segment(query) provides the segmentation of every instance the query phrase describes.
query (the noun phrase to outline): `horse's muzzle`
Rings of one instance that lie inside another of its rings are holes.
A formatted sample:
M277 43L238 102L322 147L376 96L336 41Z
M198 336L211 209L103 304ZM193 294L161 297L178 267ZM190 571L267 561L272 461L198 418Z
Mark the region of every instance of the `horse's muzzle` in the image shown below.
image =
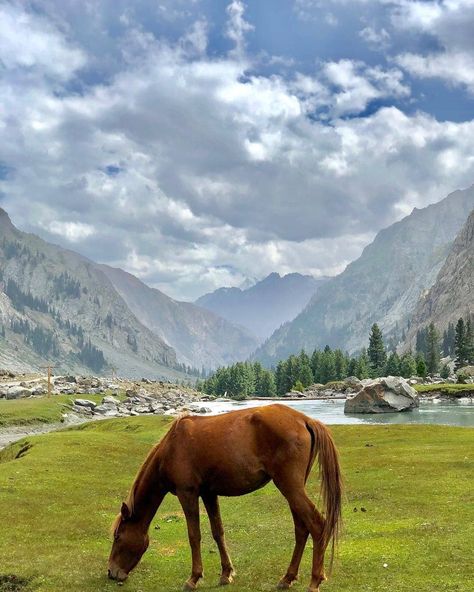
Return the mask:
M120 582L122 582L126 580L128 576L128 574L124 571L118 568L113 568L113 567L108 569L108 578Z

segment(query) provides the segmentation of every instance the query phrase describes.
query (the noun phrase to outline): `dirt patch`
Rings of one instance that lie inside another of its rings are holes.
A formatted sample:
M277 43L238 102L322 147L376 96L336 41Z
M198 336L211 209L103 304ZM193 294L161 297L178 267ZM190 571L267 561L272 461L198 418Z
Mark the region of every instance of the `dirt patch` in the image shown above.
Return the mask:
M31 584L31 579L13 574L0 574L0 592L24 592L29 589L29 585Z
M21 447L17 454L15 455L15 459L17 459L21 458L26 455L27 452L31 449L33 445L30 443L26 441Z

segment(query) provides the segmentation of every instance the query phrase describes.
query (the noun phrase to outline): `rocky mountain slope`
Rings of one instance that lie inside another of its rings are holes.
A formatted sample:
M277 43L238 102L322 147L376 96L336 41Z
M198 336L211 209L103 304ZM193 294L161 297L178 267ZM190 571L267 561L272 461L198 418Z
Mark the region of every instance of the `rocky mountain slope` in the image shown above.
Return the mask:
M223 287L211 293L204 295L194 302L200 306L212 311L230 321L246 328L262 342L272 334L281 324L294 318L306 305L325 279L316 279L310 276L297 273L288 274L282 277L277 273L273 273L247 289Z
M474 210L473 210L455 240L433 286L421 297L414 314L407 340L407 344L413 344L417 330L433 322L441 332L451 323L455 324L460 317L468 318L470 314L474 313Z
M398 340L416 306L421 293L432 286L447 257L451 244L474 206L474 186L467 189L454 192L439 202L422 209L416 209L402 220L379 232L373 242L365 248L360 258L353 262L339 275L323 284L302 313L275 332L265 344L256 352L255 357L267 364L272 363L304 348L308 350L328 344L353 352L367 345L370 326L375 322L379 323L385 335Z
M124 375L161 377L173 375L177 364L176 353L171 347L139 322L113 287L106 275L92 262L77 254L46 242L33 235L16 230L5 211L0 210L0 366L25 370L38 368L46 363L52 363L63 370L79 372L106 372L115 367Z
M133 313L141 322L175 349L180 361L197 368L215 368L220 365L226 365L239 360L245 359L253 352L257 345L255 338L243 328L235 326L213 313L191 303L175 301L160 291L149 287L134 276L122 270L103 265L99 267L107 276Z

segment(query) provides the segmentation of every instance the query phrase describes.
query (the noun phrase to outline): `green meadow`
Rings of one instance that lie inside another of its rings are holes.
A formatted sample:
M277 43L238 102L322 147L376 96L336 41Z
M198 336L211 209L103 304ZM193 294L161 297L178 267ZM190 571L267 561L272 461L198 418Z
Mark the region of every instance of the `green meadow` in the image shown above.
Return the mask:
M332 577L321 589L329 591L434 591L472 592L474 579L472 544L474 537L474 429L433 426L392 425L388 426L334 426L332 430L340 452L345 481L344 526ZM0 592L39 591L115 592L118 585L105 577L110 544L109 527L149 447L165 433L170 420L160 417L139 417L93 423L20 441L0 452ZM220 501L229 547L238 575L231 589L241 592L272 591L287 567L294 543L292 521L284 499L272 485L252 494ZM169 495L152 523L150 548L123 588L123 592L180 591L191 566L184 518L176 499ZM204 512L202 520L205 579L200 585L201 590L217 590L219 559ZM304 556L299 581L293 589L305 590L309 580L311 551L309 544ZM317 472L313 471L308 487L315 501L318 496Z

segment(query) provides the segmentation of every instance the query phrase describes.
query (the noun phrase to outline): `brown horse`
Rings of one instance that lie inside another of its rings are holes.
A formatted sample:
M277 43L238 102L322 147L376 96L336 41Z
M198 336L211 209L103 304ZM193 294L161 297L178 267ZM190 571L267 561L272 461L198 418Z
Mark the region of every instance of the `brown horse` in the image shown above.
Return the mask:
M331 539L333 552L341 516L341 477L337 452L329 430L321 423L284 405L274 404L266 406L235 411L216 416L185 416L175 420L167 434L151 451L139 471L129 495L113 525L114 539L108 565L109 578L123 581L138 563L149 544L148 528L166 493L177 495L185 514L192 555L192 572L184 587L193 591L203 574L200 546L199 497L203 500L208 514L213 536L219 549L222 569L220 584L231 584L234 575L233 566L226 547L218 500L219 495L238 496L257 490L272 480L287 500L294 520L296 542L290 565L277 587L284 589L289 588L296 578L304 549L309 533L313 540L313 555L312 574L309 592L318 592L320 583L324 580L324 553ZM325 509L325 519L307 496L305 484L317 455L321 478L321 491Z

